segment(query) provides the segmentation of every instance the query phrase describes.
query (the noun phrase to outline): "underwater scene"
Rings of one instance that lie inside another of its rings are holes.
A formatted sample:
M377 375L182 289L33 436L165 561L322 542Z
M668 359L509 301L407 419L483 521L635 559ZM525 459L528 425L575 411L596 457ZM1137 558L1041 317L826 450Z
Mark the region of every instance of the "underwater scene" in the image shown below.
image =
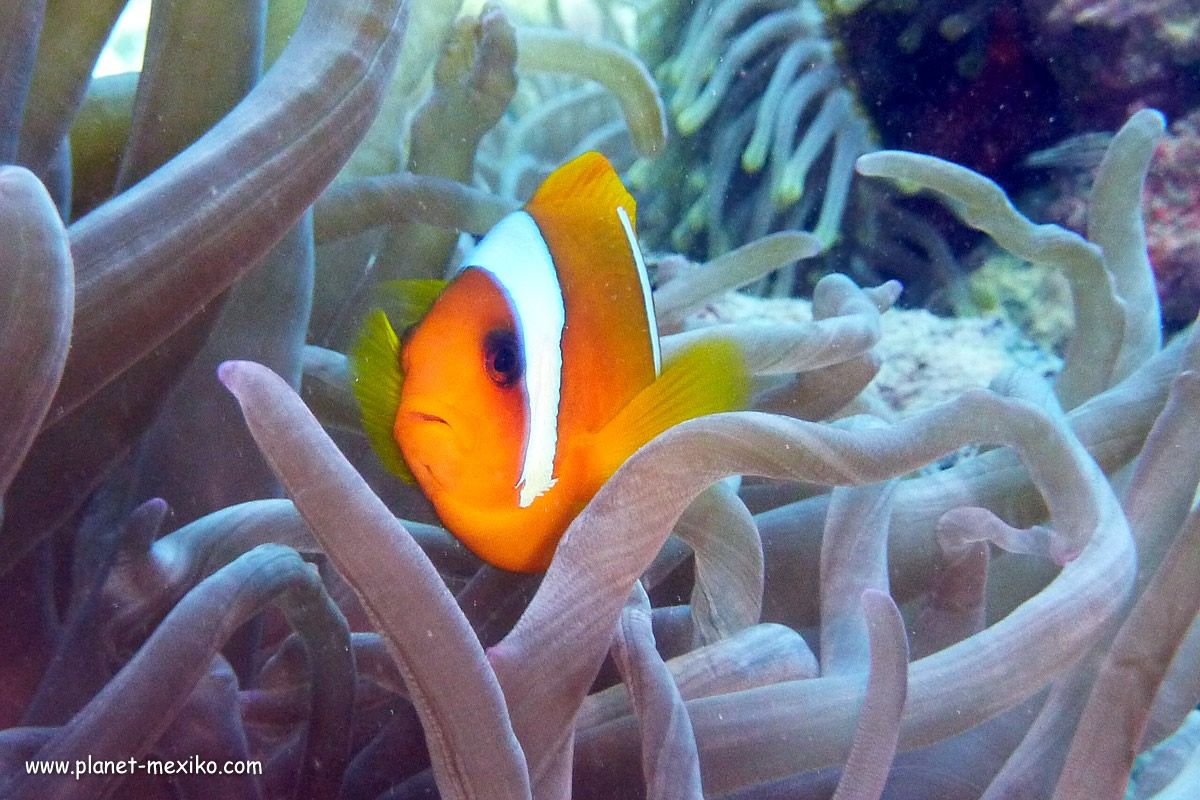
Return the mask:
M1183 0L8 0L0 4L0 799L408 800L418 798L728 800L1196 800L1200 783L1200 4Z

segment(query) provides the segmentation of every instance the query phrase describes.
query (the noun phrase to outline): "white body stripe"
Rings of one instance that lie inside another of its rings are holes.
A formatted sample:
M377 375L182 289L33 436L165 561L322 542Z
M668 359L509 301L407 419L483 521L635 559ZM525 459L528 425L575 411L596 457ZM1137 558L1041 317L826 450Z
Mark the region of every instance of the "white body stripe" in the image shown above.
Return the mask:
M635 262L641 286L644 301L656 377L661 376L661 357L657 323L652 294L647 271L641 251L630 219L623 206L617 206L616 211L627 237Z
M507 295L514 308L519 342L524 359L528 429L526 433L524 458L518 483L520 507L527 507L538 497L554 485L553 468L557 443L557 427L562 381L562 335L565 323L565 304L551 254L533 218L523 210L507 215L489 231L464 261L459 270L476 267L492 275Z

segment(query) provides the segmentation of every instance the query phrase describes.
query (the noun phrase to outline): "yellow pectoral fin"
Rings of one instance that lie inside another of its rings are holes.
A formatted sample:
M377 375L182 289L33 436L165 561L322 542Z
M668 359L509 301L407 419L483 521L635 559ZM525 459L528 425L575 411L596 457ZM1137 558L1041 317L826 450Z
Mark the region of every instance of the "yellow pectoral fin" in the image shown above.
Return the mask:
M597 467L605 480L638 448L672 426L694 417L745 408L749 395L750 377L736 345L732 342L716 340L702 342L684 350L666 364L660 377L637 394L597 435Z
M375 290L377 299L389 319L397 330L403 331L423 318L446 287L447 281L436 279L405 279L380 283Z
M392 433L400 401L403 378L399 358L399 340L382 309L376 309L367 316L362 330L348 357L352 391L360 408L364 430L373 449L389 472L409 483L415 482L413 476Z

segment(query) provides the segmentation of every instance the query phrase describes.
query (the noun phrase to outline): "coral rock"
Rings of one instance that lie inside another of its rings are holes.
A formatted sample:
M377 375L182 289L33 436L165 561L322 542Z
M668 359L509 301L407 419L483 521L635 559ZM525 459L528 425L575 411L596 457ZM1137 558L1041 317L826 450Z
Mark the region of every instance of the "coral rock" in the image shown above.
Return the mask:
M1200 172L1200 111L1195 111L1171 126L1170 135L1159 144L1146 184L1144 202L1148 247L1166 320L1187 322L1200 311L1200 183L1195 179Z
M882 335L876 350L883 364L870 389L893 411L903 417L957 396L970 389L985 387L1004 370L1020 367L1050 378L1062 368L1060 359L1039 349L1010 320L999 317L939 317L923 309L893 308L881 316ZM730 322L760 322L765 325L812 320L810 301L796 298L758 298L737 291L712 300L684 323L687 328Z

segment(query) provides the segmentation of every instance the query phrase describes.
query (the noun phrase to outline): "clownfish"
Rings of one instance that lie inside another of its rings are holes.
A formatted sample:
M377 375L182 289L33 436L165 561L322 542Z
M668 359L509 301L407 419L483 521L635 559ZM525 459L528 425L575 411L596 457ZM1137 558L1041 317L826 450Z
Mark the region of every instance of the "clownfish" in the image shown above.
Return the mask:
M420 485L447 529L484 561L509 571L532 572L546 570L561 535L599 488L634 451L672 425L696 416L744 407L750 381L733 343L709 341L693 346L662 364L649 279L636 237L634 201L605 157L593 151L566 163L550 175L523 208L504 217L478 243L449 281L396 281L381 287L392 318L380 308L370 312L349 358L353 388L372 447L391 473Z

